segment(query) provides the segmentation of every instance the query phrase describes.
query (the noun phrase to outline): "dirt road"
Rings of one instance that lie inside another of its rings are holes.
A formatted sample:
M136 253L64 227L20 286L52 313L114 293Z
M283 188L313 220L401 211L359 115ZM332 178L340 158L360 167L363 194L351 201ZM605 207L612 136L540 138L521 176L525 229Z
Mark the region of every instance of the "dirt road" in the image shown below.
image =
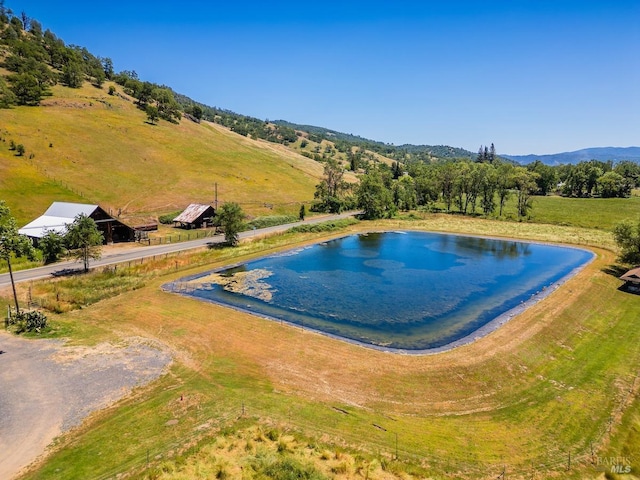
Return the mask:
M11 479L45 452L48 445L60 434L78 425L92 412L105 407L125 396L136 386L150 382L161 375L171 362L171 357L166 351L134 338L121 345L101 344L94 347L65 347L62 341L48 340L28 340L0 331L0 479Z

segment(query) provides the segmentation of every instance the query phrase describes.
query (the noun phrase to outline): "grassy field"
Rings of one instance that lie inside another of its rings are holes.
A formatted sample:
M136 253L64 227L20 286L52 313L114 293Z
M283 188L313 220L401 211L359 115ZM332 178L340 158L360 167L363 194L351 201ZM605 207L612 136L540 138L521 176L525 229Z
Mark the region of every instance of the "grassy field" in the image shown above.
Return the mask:
M337 231L297 231L242 244L236 249L218 249L182 254L76 277L19 286L21 300L31 299L50 310L51 337L67 338L70 344L92 345L144 336L171 349L175 362L167 375L110 408L92 415L82 426L58 439L51 455L23 479L114 478L121 473L139 479L244 478L603 478L602 458L627 458L639 477L640 425L639 375L640 353L640 297L621 292L611 229L621 220L639 218L640 199L573 199L537 196L528 222L509 221L515 206L508 204L504 219L413 212L392 220L347 225ZM596 260L560 289L489 336L449 352L426 356L393 355L367 349L236 311L163 292L161 284L182 276L353 231L409 229L461 233L587 246L597 252ZM57 86L41 108L0 109L0 191L21 225L41 214L55 200L97 203L135 225L195 202L212 202L216 182L220 201L238 201L250 215L297 214L300 203L311 199L323 166L278 145L250 140L211 124L149 124L131 101L88 85L76 91ZM163 227L152 236L173 241L192 234ZM25 145L27 155L18 158L8 147L11 141ZM7 310L9 291L0 296L0 309Z
M156 215L181 209L190 203L213 202L216 182L219 202L236 201L252 214L297 213L300 203L312 199L315 185L322 174L322 166L281 146L247 139L216 125L183 120L178 126L162 121L157 125L146 124L146 115L125 98L107 95L108 84L101 89L86 85L78 90L57 86L52 89L54 96L43 101L43 107L18 107L0 112L0 192L21 225L41 214L53 200L98 203L109 212L122 212L123 218L133 223L144 221ZM26 154L19 158L8 148L11 141L25 146ZM39 192L33 199L28 192Z
M269 468L308 470L311 478L496 478L504 472L508 478L603 478L596 461L605 457L630 457L636 474L640 468L640 406L638 401L640 349L640 297L619 291L620 281L611 272L616 259L610 233L595 229L492 221L446 215L423 214L423 218L365 223L348 227L345 231L410 228L532 239L592 246L598 257L566 285L495 332L467 346L438 355L410 356L388 354L355 346L306 331L160 291L160 284L179 276L323 238L328 234L290 233L241 245L237 250L221 249L173 257L135 267L131 288L113 297L52 317L54 335L69 337L73 343L89 343L138 336L160 341L174 352L175 363L169 374L110 409L93 415L82 427L62 437L46 463L23 478L112 478L125 471L137 478L259 478ZM34 288L35 296L51 297L51 287ZM92 289L90 284L63 287L70 290ZM94 287L109 279L96 277Z
M535 197L533 202L532 221L539 223L547 223L607 230L611 231L616 224L627 219L635 221L640 218L640 197L634 196L625 199L617 198L608 199L598 198L567 198L556 196L548 196L544 197Z

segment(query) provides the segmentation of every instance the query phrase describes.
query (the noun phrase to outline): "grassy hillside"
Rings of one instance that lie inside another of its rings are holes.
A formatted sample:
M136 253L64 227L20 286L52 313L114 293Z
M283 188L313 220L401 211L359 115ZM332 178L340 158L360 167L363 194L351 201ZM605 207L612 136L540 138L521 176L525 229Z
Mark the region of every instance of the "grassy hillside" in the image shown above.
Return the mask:
M312 200L315 185L322 174L322 165L280 146L245 138L219 126L207 123L198 124L186 119L177 125L162 121L157 125L146 123L146 116L124 95L107 95L108 83L101 90L86 83L80 90L57 86L52 89L53 96L45 99L40 107L19 107L0 111L0 197L4 198L21 224L39 216L53 200L94 202L134 223L167 211L174 211L194 202L214 202L214 183L218 184L218 201L237 201L249 213L297 212L300 203ZM26 152L21 158L8 148L11 141L24 145Z

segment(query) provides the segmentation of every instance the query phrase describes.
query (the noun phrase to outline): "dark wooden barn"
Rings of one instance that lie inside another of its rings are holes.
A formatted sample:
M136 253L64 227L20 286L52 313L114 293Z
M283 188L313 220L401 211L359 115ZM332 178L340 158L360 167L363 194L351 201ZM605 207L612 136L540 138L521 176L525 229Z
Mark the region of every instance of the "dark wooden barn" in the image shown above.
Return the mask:
M83 214L93 219L103 235L105 244L132 241L136 238L134 229L109 215L106 211L97 205L71 203L63 202L54 202L44 214L23 227L19 229L19 233L28 236L36 243L51 230L63 236L66 232L67 226L71 224L78 215Z
M215 210L211 205L197 204L190 204L182 213L173 219L174 223L183 228L200 228L210 226L212 226L215 215Z

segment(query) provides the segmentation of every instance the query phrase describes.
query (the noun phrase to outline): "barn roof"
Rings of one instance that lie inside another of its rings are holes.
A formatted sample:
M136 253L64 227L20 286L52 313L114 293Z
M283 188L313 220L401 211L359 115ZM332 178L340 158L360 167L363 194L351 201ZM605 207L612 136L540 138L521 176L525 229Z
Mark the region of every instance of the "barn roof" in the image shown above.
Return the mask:
M53 202L44 214L45 216L49 216L67 218L75 219L76 215L82 214L89 216L93 214L98 207L98 205L84 204L64 202Z
M69 224L73 223L77 215L82 214L89 216L99 208L98 205L82 204L62 202L53 202L52 204L43 215L37 218L23 227L19 229L19 233L33 238L41 238L45 236L48 231L53 231L61 235L65 233Z
M173 219L174 222L187 223L193 223L197 221L201 216L207 212L207 210L211 209L213 214L213 209L210 205L198 204L190 204L182 213Z
M629 282L636 283L640 283L640 267L639 267L632 269L620 277L620 279Z

